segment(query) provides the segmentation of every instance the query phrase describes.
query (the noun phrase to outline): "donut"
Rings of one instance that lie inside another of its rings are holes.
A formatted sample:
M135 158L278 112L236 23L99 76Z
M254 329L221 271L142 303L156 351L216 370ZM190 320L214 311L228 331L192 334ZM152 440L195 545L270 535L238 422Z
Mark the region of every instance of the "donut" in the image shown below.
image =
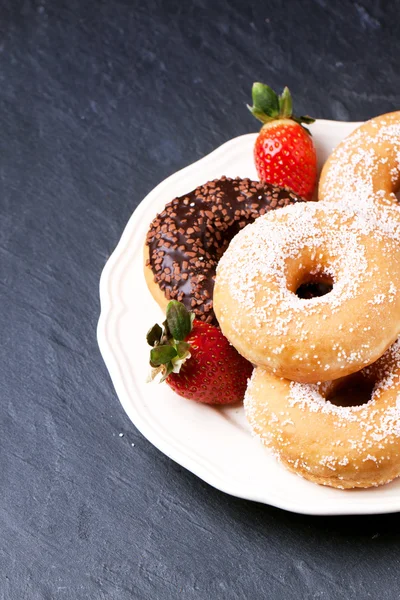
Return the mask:
M213 293L216 265L233 237L240 229L268 211L305 200L287 189L247 179L223 177L198 187L194 191L170 201L161 213L152 221L147 235L144 252L145 265L144 269L147 285L154 298L161 308L165 309L170 299L181 301L188 309L195 313L197 319L217 325L213 307Z
M251 362L281 377L307 383L331 380L351 374L376 361L397 338L400 332L400 266L399 219L381 219L377 210L351 211L333 203L310 202L286 207L274 213L265 214L239 232L231 242L218 264L214 295L214 310L223 333L239 352ZM322 281L329 291L322 295L308 298L299 293L305 284L314 284Z
M259 366L254 371L246 392L244 403L246 415L252 430L261 440L263 444L271 449L288 469L316 483L339 488L365 488L386 483L400 476L400 342L398 339L376 363L354 374L336 381L319 384L304 384L279 378Z
M371 203L398 205L395 193L400 189L400 111L375 117L359 127L343 141L338 146L330 156L322 170L319 185L319 199L325 201L345 201L351 205L358 204L362 206Z

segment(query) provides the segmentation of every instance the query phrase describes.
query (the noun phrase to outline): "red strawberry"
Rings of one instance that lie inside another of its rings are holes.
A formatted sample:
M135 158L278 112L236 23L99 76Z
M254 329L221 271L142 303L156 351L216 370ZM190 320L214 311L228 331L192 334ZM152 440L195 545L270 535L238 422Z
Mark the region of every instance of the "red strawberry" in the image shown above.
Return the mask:
M249 377L252 371L252 365L238 353L223 335L219 328L201 321L193 320L194 314L188 312L182 303L172 300L168 305L163 329L157 324L147 333L147 341L153 347L150 353L150 364L153 369L153 378L158 372L163 371L163 378L174 391L183 397L207 404L228 404L237 402L243 399Z
M301 123L309 124L315 120L308 116L295 117L292 112L292 99L289 90L285 87L280 97L268 86L261 83L254 83L252 90L253 107L247 106L252 114L263 123L254 148L254 158L258 175L260 179L279 186L288 187L309 201L312 197L316 183L317 171L316 151L310 133Z

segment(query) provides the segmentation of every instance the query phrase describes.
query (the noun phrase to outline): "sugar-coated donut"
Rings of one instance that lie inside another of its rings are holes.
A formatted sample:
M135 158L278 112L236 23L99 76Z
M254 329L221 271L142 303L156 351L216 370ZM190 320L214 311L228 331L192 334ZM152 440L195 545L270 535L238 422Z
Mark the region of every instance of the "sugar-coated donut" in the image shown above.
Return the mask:
M250 361L280 376L297 381L314 383L334 379L355 372L377 360L400 334L400 266L399 221L374 210L353 211L332 203L305 203L293 205L263 216L237 234L219 262L214 293L214 310L223 333L241 354ZM303 284L320 281L332 285L331 291L323 296L305 299L295 294Z
M322 171L319 184L319 199L326 201L345 201L351 205L358 203L362 206L370 203L397 204L396 193L400 186L400 110L371 119L357 129L338 145L325 164Z
M268 211L298 202L303 202L303 199L289 190L266 183L252 181L248 179L222 177L198 187L193 191L168 203L163 211L151 223L147 236L144 252L145 264L144 271L147 284L153 296L163 310L171 298L180 301L195 314L197 319L210 323L217 324L213 309L213 293L216 265L234 235L243 227Z
M262 368L255 369L247 389L244 404L247 417L253 431L261 440L263 444L270 448L290 470L316 483L341 488L370 487L387 483L400 475L400 341L396 341L377 362L358 373L336 381L318 385L297 383L279 378ZM361 389L367 403L349 406L337 405Z

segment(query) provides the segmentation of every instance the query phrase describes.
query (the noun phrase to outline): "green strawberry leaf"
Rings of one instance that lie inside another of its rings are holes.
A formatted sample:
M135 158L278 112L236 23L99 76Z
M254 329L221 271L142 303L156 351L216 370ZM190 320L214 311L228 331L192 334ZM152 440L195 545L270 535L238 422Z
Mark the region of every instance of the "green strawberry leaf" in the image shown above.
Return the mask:
M174 340L183 341L189 334L192 328L191 317L189 312L182 303L172 299L167 305L166 314L166 318L169 330Z
M303 116L301 116L299 117L299 121L302 123L311 124L315 122L315 119L307 115Z
M255 82L252 88L252 92L253 108L269 117L274 117L278 116L279 112L279 99L276 93L268 86L259 82Z
M152 367L157 367L161 365L168 365L177 355L177 350L173 346L167 345L159 345L152 349L150 353L150 363Z
M285 87L282 94L279 98L279 113L281 118L290 118L292 115L293 107L292 102L292 98L288 87Z
M248 104L247 107L253 116L263 123L267 123L276 120L274 119L276 118L267 116L265 113L260 110L256 109L254 106L252 107Z
M279 99L276 93L268 86L259 82L254 82L252 89L252 94L253 106L246 105L251 113L259 120L263 123L267 123L274 120L279 116L280 106Z
M298 117L292 116L291 119L297 123L311 136L312 136L311 132L308 128L303 125L303 120L302 122L303 117Z
M171 333L170 333L167 320L165 319L162 324L164 329L163 337L163 341L168 341L171 337Z
M160 343L162 334L162 329L159 324L155 324L148 332L146 336L147 343L151 346L155 347L155 345Z

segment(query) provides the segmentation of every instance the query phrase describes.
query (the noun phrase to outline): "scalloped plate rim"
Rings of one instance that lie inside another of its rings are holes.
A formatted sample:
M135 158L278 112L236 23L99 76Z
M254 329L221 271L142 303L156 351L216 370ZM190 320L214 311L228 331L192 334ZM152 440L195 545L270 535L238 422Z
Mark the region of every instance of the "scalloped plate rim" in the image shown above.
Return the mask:
M225 480L222 473L197 457L192 457L183 444L169 438L168 434L162 434L154 424L150 423L131 400L125 374L116 356L115 338L113 341L112 323L128 308L115 295L112 288L113 278L124 257L130 241L135 236L134 227L153 200L164 188L168 188L178 180L207 163L228 149L255 139L257 133L249 133L229 140L202 158L167 177L148 193L132 214L115 249L104 266L100 279L100 303L101 307L97 330L98 344L118 397L129 418L137 428L153 445L170 458L215 488L223 492L236 497L259 502L300 514L317 515L332 515L381 514L400 511L400 495L396 503L396 498L388 497L384 502L380 499L366 503L350 500L337 505L334 500L325 505L309 507L290 498L283 500L271 491L267 499L262 495L246 493L231 480ZM349 122L325 120L318 120L317 124L322 127L340 127L346 129L358 126L362 122ZM348 492L338 490L338 494L348 494ZM357 494L363 494L361 489Z

